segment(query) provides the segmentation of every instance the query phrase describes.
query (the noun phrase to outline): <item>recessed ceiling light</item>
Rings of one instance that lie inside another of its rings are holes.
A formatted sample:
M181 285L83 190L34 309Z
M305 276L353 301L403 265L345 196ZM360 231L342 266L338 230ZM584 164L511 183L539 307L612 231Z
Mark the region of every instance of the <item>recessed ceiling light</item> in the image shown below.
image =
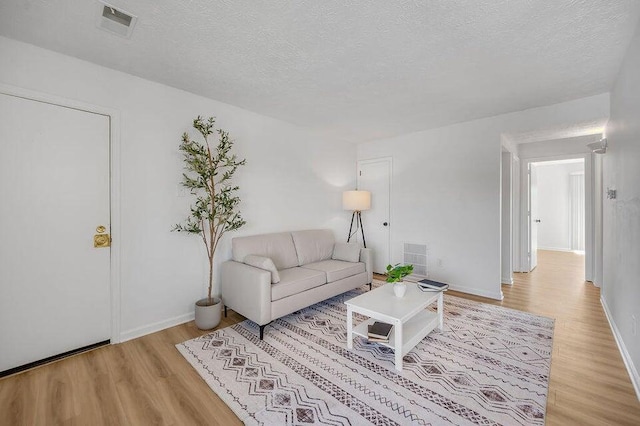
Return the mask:
M117 7L110 4L98 1L98 8L97 27L116 35L126 38L130 37L136 22L137 17Z

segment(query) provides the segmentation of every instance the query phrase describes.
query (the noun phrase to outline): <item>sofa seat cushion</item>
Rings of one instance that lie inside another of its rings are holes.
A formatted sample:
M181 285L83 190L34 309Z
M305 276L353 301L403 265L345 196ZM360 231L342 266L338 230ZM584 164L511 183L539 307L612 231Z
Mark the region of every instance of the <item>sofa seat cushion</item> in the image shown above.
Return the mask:
M315 270L298 267L279 270L280 282L271 286L271 300L274 301L308 290L326 283L326 275L324 272Z
M332 282L355 275L359 273L365 272L365 264L361 262L354 263L337 260L326 260L309 264L302 266L302 268L323 272L326 276L326 282Z

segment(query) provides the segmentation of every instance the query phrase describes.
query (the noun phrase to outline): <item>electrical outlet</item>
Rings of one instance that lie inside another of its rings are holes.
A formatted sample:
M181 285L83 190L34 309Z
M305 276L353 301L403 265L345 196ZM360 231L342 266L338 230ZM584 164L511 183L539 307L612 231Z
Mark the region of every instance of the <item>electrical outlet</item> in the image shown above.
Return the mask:
M436 266L440 268L444 267L443 266L443 260L441 258L437 258L439 259L436 259Z
M632 330L632 335L635 336L636 336L637 330L637 326L636 319L635 315L631 315L632 325L631 324Z

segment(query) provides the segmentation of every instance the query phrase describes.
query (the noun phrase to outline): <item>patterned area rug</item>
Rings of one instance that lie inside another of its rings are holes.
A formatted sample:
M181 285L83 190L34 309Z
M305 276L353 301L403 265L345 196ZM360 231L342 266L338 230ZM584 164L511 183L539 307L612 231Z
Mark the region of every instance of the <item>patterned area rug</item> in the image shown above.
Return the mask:
M265 340L259 341L257 325L248 320L175 346L219 397L248 425L359 425L364 424L387 425L469 425L544 425L554 323L552 319L445 295L445 326L443 332L434 331L404 357L404 367L401 373L395 372L393 350L355 336L353 351L346 350L346 308L343 302L366 291L363 287L317 304L277 320L265 328ZM355 324L365 318L355 318Z

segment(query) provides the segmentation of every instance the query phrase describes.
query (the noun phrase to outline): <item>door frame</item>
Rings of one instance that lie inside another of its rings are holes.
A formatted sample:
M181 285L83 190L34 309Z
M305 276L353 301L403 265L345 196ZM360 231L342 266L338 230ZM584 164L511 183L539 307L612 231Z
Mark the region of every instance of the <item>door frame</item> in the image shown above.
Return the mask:
M513 277L513 272L519 272L523 270L521 254L521 225L520 221L521 203L521 161L519 157L513 154L512 155L511 185L512 191L512 260L512 268L513 268L511 276Z
M389 171L389 210L389 232L387 242L388 262L391 263L392 256L391 245L391 233L393 224L392 207L393 170L393 157L389 156L384 157L379 157L357 160L356 165L356 190L359 186L359 171L361 166L364 165L382 162L388 163Z
M0 83L0 94L77 110L109 117L109 141L110 199L110 233L112 240L110 251L110 307L111 343L120 343L120 275L121 226L120 209L121 205L120 192L120 184L121 180L120 167L120 112L114 109L82 102L6 84Z
M572 184L571 179L574 176L580 176L584 185L585 181L584 170L579 172L573 172L569 173L569 200L570 204L569 213L569 232L570 236L569 240L570 244L570 250L577 250L573 247L574 237L574 229L573 225L574 221L573 210L572 208L575 195ZM584 192L585 199L586 197L586 189ZM586 243L584 246L586 254ZM585 223L585 230L586 228L586 221ZM586 234L585 239L586 241Z
M534 227L534 218L532 214L532 187L533 166L530 162L527 166L527 185L528 189L527 196L527 238L528 236L527 259L528 263L527 268L527 272L531 272L537 265L537 255L538 243L539 225L535 225L536 233L536 243L535 266L533 260L533 240L532 236ZM537 189L537 177L536 179L536 191ZM536 199L536 205L538 200Z
M509 151L505 149L501 153L500 163L501 175L501 195L500 193L501 212L500 216L501 220L501 260L500 264L501 278L501 284L513 285L514 258L513 253L518 250L514 250L514 212L515 206L514 193L515 193L513 185L514 181L514 155ZM508 214L505 215L505 197L508 197ZM505 169L508 169L508 180L505 182ZM507 244L505 248L505 234L507 234ZM505 183L509 185L507 191L505 191ZM504 164L508 159L508 168ZM508 225L505 233L505 226L508 220Z
M521 159L521 164L520 187L522 196L520 198L520 243L521 272L529 272L531 268L529 253L531 249L531 244L529 231L530 223L528 202L530 195L530 188L528 174L531 163L560 160L573 159L584 159L585 197L585 281L593 282L594 277L593 272L595 249L594 238L595 234L594 223L594 214L595 210L594 195L594 186L593 159L591 153L583 153L581 154L572 154Z

